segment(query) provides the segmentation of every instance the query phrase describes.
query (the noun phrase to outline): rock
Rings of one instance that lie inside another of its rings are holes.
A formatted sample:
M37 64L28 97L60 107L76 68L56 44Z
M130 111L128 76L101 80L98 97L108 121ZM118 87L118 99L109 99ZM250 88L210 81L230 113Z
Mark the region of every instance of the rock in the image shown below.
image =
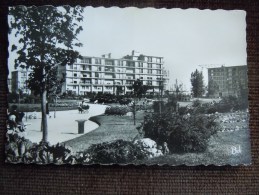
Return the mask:
M150 153L150 158L159 156L163 155L163 153L161 149L158 149L157 143L155 141L148 138L144 138L142 139L136 140L135 139L134 144L136 144L140 146L146 151Z
M133 112L128 112L127 111L126 116L131 116L129 117L133 116Z

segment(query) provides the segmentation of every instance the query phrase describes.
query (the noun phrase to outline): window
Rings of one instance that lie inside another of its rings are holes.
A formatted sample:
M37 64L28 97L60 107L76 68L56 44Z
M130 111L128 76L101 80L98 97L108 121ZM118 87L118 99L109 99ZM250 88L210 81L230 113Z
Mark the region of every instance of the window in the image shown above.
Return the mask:
M86 63L90 64L91 62L91 58L83 58L81 61L81 63Z
M99 77L99 73L95 73L95 77Z
M69 69L73 69L73 65L69 65Z
M147 85L152 85L152 81L147 81Z
M98 67L98 71L101 71L101 67Z
M152 62L152 57L148 57L148 62Z
M152 70L149 69L148 72L148 74L152 74Z
M75 84L77 84L77 81L72 82Z
M114 65L114 60L105 60L105 64L108 65Z
M74 73L74 77L77 77L77 73Z
M152 68L152 64L148 63L148 68Z
M95 64L101 64L101 59L95 59Z
M157 74L161 74L161 70L157 70Z
M108 90L112 90L112 87L104 87Z
M85 89L85 86L82 86L82 89Z
M76 89L76 86L73 86L73 89Z
M141 62L139 62L138 65L139 67L143 67L143 63Z
M129 67L135 67L135 63L130 61L127 61L127 62L126 66Z
M133 81L126 81L126 84L133 84Z
M140 73L143 73L143 69L140 69Z
M123 61L118 61L118 66L123 66Z

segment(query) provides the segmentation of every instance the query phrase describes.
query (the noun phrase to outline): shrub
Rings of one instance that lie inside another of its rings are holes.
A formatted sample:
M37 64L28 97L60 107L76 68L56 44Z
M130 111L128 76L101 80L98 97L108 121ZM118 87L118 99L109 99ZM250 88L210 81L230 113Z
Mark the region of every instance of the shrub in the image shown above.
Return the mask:
M11 162L36 163L42 164L53 163L59 163L57 164L72 162L72 158L70 150L64 146L59 144L59 143L55 145L43 144L37 144L33 143L29 140L24 138L22 133L17 133L11 130L9 130L7 134L6 154L6 160L7 162Z
M142 128L143 135L145 138L149 138L157 142L157 144L163 147L164 142L166 142L171 153L172 152L200 152L204 151L207 147L208 142L209 138L219 130L219 126L216 121L216 117L211 115L210 116L197 114L197 115L192 114L188 115L181 115L177 113L172 114L168 113L164 113L160 115L156 114L146 116Z
M155 101L154 100L153 105L154 112L159 112L160 110L160 105L161 107L161 111L165 111L165 105L163 101Z
M109 142L111 143L105 142L100 144L96 144L92 145L89 149L85 151L83 156L88 156L88 163L93 164L99 163L103 164L118 163L129 163L135 160L141 160L148 157L150 155L140 147L136 145L129 141L119 140L115 140L117 141Z
M118 140L109 143L107 142L90 146L90 148L85 151L73 154L71 150L62 145L58 144L54 145L44 144L37 144L33 143L25 138L19 134L10 131L7 133L6 156L6 162L17 163L32 163L45 164L54 163L59 164L68 163L73 164L77 163L92 164L101 163L105 164L114 163L129 163L135 160L141 160L148 157L152 154L141 146L128 141Z
M106 107L105 112L105 114L110 115L125 115L126 113L131 111L132 109L128 106L109 106L111 107Z

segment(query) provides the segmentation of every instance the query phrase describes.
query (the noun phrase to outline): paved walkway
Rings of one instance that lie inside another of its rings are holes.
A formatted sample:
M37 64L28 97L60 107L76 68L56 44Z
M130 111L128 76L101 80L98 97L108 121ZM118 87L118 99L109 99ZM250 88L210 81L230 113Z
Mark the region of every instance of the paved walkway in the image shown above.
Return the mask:
M88 120L92 116L103 114L105 110L106 106L104 105L93 104L89 104L90 106L89 112L80 114L78 110L60 111L56 111L56 118L54 118L54 112L50 112L51 118L48 118L48 140L51 144L55 144L59 142L63 142L80 136L83 134L78 134L78 124L75 120L83 119L87 119L85 123L85 129L84 133L87 133L97 128L99 126L93 122ZM33 142L39 143L42 139L42 132L40 131L41 127L41 113L37 113L38 117L37 119L28 119L27 122L24 118L24 123L31 124L27 128L25 133L25 137Z

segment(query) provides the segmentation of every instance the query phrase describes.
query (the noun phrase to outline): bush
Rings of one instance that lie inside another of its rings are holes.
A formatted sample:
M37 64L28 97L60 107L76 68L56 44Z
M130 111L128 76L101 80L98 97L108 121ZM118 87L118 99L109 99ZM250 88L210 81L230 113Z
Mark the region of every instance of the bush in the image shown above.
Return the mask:
M7 134L6 155L6 162L15 163L25 163L50 164L48 163L62 164L67 163L74 164L78 163L82 164L92 164L101 163L105 164L114 163L129 163L135 160L142 160L149 157L151 153L141 146L128 141L118 140L109 143L105 142L100 144L91 145L90 148L85 151L73 154L71 150L62 145L58 144L54 145L44 144L36 144L26 139L20 134L9 130Z
M71 151L67 148L66 147L59 144L59 143L55 145L51 146L48 144L37 144L33 143L29 140L24 138L22 133L18 133L11 130L8 130L7 136L6 153L6 162L19 163L19 162L28 163L37 163L42 164L55 163L59 164L66 163L71 163L73 159L71 155Z
M163 101L155 101L154 100L153 105L154 112L158 113L160 110L160 105L161 107L161 111L165 111L165 105Z
M88 163L91 164L102 163L100 164L121 163L129 163L135 160L141 160L146 158L150 155L140 147L136 145L129 141L119 140L115 140L117 141L109 142L111 143L106 142L99 144L92 145L89 149L84 152L83 156L88 156Z
M209 138L219 130L219 126L216 121L216 117L212 116L196 114L181 115L177 113L172 114L168 113L164 113L160 115L156 114L146 116L144 122L142 126L142 133L145 138L149 138L155 141L159 145L163 147L165 141L166 142L171 153L172 152L201 152L206 150Z
M133 110L128 106L112 106L110 107L106 107L105 112L105 114L110 115L127 115L125 114L129 112Z

